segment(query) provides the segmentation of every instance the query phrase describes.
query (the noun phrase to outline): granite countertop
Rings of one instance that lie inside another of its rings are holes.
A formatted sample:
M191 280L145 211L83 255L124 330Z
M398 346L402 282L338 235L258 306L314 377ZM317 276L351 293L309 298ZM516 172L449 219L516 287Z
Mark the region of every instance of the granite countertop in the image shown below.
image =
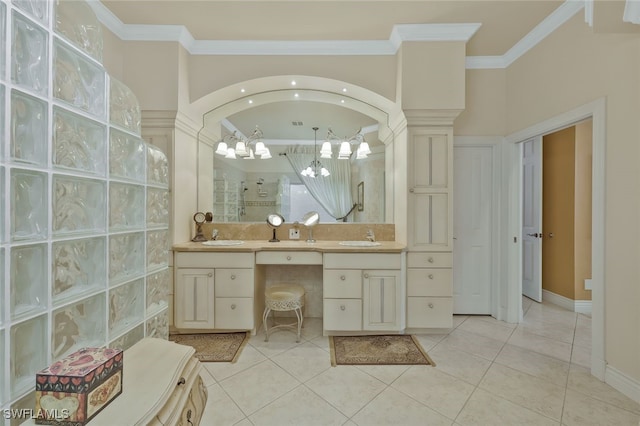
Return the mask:
M247 252L270 251L310 251L323 252L346 253L398 253L406 250L406 245L393 241L378 241L381 245L371 246L351 246L339 245L340 241L317 241L314 243L308 243L303 240L298 241L286 240L282 240L279 242L270 242L266 240L244 240L243 244L237 245L208 246L198 242L187 242L174 244L171 250L179 252Z

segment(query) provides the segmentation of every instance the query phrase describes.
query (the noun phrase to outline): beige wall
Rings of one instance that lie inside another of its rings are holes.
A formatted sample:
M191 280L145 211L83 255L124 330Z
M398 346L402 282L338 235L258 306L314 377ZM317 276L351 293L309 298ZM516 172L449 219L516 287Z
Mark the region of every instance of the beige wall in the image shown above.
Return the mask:
M551 292L574 300L574 261L575 257L574 246L575 146L575 126L566 129L547 135L543 137L542 162L543 171L542 230L544 236L542 240L542 288ZM552 232L554 237L549 237Z
M506 69L473 69L466 72L466 90L465 109L457 118L454 123L454 135L459 136L493 136L506 134Z
M126 44L105 27L102 27L103 37L103 59L102 63L109 75L121 81L123 78L124 58L122 53Z
M575 300L591 300L591 290L586 290L584 280L592 278L592 166L592 120L587 120L575 125L575 206L575 220L574 227L575 231L574 242L575 264Z
M640 380L640 308L640 261L640 197L637 189L640 183L640 153L638 117L640 113L640 68L640 39L627 35L594 35L584 22L581 13L570 20L507 69L507 133L518 131L599 98L606 97L606 166L605 186L606 196L605 219L605 348L606 360L609 365L636 380Z

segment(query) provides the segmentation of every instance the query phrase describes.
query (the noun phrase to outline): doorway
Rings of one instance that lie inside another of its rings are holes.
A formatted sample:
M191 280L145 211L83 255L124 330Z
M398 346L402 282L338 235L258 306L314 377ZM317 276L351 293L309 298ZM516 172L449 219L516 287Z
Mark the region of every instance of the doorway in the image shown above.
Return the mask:
M510 322L522 322L522 244L521 240L522 228L522 142L533 137L550 133L591 117L593 122L592 167L592 243L591 248L592 268L592 342L591 373L600 380L604 380L606 366L604 353L605 349L604 340L605 336L604 325L604 259L605 223L604 219L605 203L605 174L606 106L605 99L602 98L505 137L504 154L504 177L502 184L506 199L502 211L505 216L500 230L509 242L503 255L501 291L506 292L506 320Z

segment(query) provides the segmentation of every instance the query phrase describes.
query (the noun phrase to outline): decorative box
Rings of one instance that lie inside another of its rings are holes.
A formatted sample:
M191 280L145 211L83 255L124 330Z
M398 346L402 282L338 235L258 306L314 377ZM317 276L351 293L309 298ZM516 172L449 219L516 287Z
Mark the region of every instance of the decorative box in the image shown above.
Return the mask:
M36 424L68 426L83 426L122 392L123 354L122 350L106 348L84 348L54 363L50 366L36 374L36 405L35 410Z

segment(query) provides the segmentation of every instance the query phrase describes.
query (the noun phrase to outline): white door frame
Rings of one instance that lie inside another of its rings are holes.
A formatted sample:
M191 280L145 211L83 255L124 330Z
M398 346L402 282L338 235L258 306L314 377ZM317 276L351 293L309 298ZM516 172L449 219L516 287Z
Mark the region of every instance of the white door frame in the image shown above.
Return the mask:
M492 211L494 212L491 224L492 229L491 274L491 315L499 320L506 320L506 305L499 302L506 299L503 295L503 290L500 284L501 280L500 270L501 248L500 227L502 210L501 207L501 151L501 146L504 138L495 136L454 136L453 147L460 146L487 147L491 148L492 156L492 184L493 198Z
M521 147L519 143L532 137L547 134L570 126L580 121L591 117L593 121L592 202L592 340L591 373L600 380L605 380L605 271L605 180L606 102L604 97L592 102L509 135L505 139L503 150L503 175L502 188L505 200L502 212L504 219L502 231L506 232L504 241L508 241L507 247L503 254L502 273L503 280L501 284L502 290L508 294L507 321L519 323L522 319L522 284L521 280L522 260L522 202Z

